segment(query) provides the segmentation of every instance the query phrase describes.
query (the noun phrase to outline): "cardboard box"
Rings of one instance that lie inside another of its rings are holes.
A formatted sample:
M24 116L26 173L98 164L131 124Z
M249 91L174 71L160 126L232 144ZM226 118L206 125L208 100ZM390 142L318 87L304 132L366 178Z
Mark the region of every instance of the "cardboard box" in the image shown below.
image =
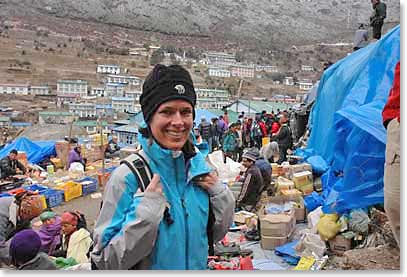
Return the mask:
M260 219L260 231L261 235L273 237L282 237L290 235L294 228L296 223L294 211L289 212L291 213L286 214L282 213L283 214L270 214L266 215Z
M343 236L340 234L339 234L333 239L329 240L329 244L331 251L338 255L341 255L346 251L351 249L351 239L347 239Z
M294 212L296 220L296 222L302 222L306 220L306 211L303 198L300 192L299 194L293 195L282 195L278 196L268 197L268 202L270 203L283 204L283 203L291 201L296 202L297 206L295 207L294 208Z
M296 189L291 189L289 190L282 190L279 192L279 196L291 197L292 199L296 199L298 197L302 197L302 192Z
M294 187L294 182L288 179L281 176L280 175L277 179L276 183L277 187L277 191L293 189Z
M288 236L284 237L277 237L267 236L261 235L261 240L260 244L262 249L269 250L273 250L277 247L286 244L288 241Z
M271 163L272 171L272 176L274 177L281 176L285 175L284 172L283 166L281 165L279 165L275 163Z
M306 196L310 194L314 191L314 187L312 183L305 185L299 187L299 190L304 194L302 195Z
M287 175L288 178L292 179L294 174L297 173L305 171L309 171L312 172L312 166L310 164L306 163L302 163L300 164L290 165L290 168Z
M295 188L299 189L301 186L305 186L311 184L313 185L313 176L311 171L301 171L303 172L294 173L292 179L295 185Z
M236 212L234 216L234 222L244 224L249 221L253 218L257 218L257 215L253 213L245 211L238 211L240 212Z

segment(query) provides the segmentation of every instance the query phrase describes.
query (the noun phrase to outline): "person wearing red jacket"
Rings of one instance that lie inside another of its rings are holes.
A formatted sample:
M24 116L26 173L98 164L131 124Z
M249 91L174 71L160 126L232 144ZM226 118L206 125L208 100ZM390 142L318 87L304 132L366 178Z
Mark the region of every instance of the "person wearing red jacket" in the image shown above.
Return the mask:
M400 62L398 62L395 69L395 75L393 85L390 91L388 100L382 112L383 122L384 127L387 129L387 136L385 160L384 183L384 207L390 223L393 234L399 246L400 238Z

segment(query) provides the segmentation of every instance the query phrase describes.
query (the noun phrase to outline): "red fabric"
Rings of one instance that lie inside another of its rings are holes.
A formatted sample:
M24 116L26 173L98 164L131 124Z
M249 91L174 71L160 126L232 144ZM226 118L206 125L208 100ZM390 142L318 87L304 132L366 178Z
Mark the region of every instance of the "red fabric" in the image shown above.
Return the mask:
M382 112L383 122L385 125L390 121L395 118L397 118L400 123L400 62L398 62L395 69L395 75L392 89L390 91L388 100Z
M271 129L272 134L273 134L277 133L280 127L280 124L277 122L273 122L272 125L272 131Z
M250 256L246 256L248 257L241 257L240 260L240 270L251 270L255 269L253 267L252 261Z
M263 137L267 137L267 129L265 123L263 121L259 121L259 125L261 129L263 136Z

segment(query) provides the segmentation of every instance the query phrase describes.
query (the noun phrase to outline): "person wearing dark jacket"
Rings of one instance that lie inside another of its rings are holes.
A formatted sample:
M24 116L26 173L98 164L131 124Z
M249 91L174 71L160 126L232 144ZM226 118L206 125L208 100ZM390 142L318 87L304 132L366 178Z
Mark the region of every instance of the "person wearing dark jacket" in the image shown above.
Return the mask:
M387 129L387 136L385 158L384 183L384 208L389 219L389 222L394 236L398 244L400 243L400 159L401 161L400 152L400 62L398 62L396 66L393 86L390 92L388 100L382 112L383 122L384 127Z
M282 112L279 122L281 126L278 132L278 133L273 136L272 135L272 140L276 141L278 144L280 152L280 156L278 161L276 163L280 164L286 160L287 151L292 145L292 133L290 128L287 123L288 119L286 114Z
M108 158L119 157L120 155L120 147L118 144L118 140L116 136L112 136L112 138L109 142L107 147L105 151L105 157Z
M261 193L265 190L272 192L271 189L271 181L272 169L270 163L263 158L265 157L262 157L257 149L253 149L253 153L254 153L256 157L256 161L255 164L259 169L261 173L263 180L263 189L260 190L260 194Z
M212 150L218 150L219 148L219 141L220 133L218 129L218 119L216 118L212 118L211 121L211 125L210 130L212 137Z
M262 190L264 186L263 178L260 170L255 164L258 154L257 154L251 150L249 150L242 154L242 163L245 168L246 166L246 171L243 177L242 183L242 187L237 200L236 207L243 209L250 212L254 210Z
M381 33L383 24L386 17L386 4L382 2L379 0L371 0L373 11L372 15L370 18L370 26L372 26L373 30L373 38L377 39L378 41L381 37Z
M209 153L213 152L212 151L212 139L211 128L211 124L203 117L202 119L201 117L201 122L198 126L202 139L208 143L209 149Z
M26 173L26 169L23 164L19 161L18 162L17 157L18 153L17 150L14 149L10 151L9 155L4 158L0 160L0 179L4 179L17 174L19 169L23 175Z
M48 257L44 252L40 252L41 244L41 240L38 234L34 230L27 229L19 232L15 235L11 241L10 246L10 255L12 263L19 270L57 270L56 266Z

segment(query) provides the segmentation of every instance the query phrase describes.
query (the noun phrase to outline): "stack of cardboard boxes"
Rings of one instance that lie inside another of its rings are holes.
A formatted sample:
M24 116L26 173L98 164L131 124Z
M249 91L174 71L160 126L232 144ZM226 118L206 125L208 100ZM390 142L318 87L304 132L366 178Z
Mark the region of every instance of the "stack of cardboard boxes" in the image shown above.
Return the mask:
M260 225L261 247L265 249L271 250L288 242L289 238L294 230L296 222L294 210L278 214L266 214L263 207L259 212Z
M273 249L288 242L291 235L296 226L296 222L304 222L306 218L306 210L304 206L303 196L306 196L314 191L312 168L310 164L304 163L293 165L286 164L282 165L272 164L272 176L275 180L276 196L268 197L267 203L271 203L283 205L287 203L292 206L290 211L278 214L266 214L266 208L267 204L263 205L258 214L260 221L260 225L261 245L263 249Z

